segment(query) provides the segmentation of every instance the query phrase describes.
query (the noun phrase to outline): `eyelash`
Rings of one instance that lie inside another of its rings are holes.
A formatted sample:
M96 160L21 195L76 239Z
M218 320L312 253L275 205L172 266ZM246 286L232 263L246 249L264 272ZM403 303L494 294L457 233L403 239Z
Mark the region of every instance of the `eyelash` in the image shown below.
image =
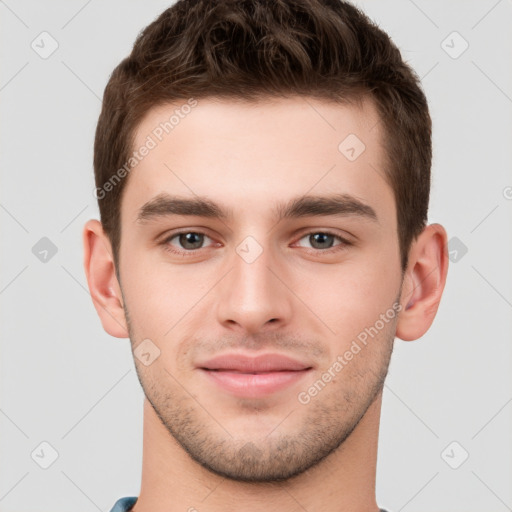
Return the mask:
M338 240L341 243L327 249L303 248L310 252L314 253L331 254L337 252L353 245L353 243L331 231L327 230L317 230L308 232L301 236L298 240L299 241L308 236L315 234L322 234L332 236ZM164 239L160 244L164 246L164 250L173 254L182 256L184 257L197 255L197 251L205 248L201 248L189 250L176 250L170 245L170 241L183 234L187 234L192 233L205 236L205 237L210 238L206 233L197 230L185 230L183 231L177 232Z

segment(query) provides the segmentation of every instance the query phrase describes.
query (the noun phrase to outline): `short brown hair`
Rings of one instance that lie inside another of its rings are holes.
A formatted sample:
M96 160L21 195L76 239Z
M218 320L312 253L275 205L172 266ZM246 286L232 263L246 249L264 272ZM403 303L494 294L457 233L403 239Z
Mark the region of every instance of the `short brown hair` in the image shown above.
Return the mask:
M111 241L117 273L121 235L120 205L127 178L112 186L112 176L126 164L132 151L137 126L149 109L158 105L193 98L219 97L250 101L280 96L301 95L343 103L369 96L373 100L382 123L386 161L383 168L385 178L393 190L395 199L402 273L406 268L410 246L426 225L430 190L431 144L431 121L426 100L417 75L402 59L400 52L387 35L359 9L347 2L339 0L179 0L161 14L138 35L130 55L119 63L112 73L104 92L103 104L96 131L94 149L94 166L96 189L102 191L102 196L97 195L103 229Z

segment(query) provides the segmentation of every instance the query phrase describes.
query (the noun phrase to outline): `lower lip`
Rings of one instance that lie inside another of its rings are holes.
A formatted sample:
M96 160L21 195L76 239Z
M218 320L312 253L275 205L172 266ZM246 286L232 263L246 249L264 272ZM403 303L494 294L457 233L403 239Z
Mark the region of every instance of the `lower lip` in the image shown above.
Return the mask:
M309 373L310 369L295 371L280 371L264 373L242 373L219 370L209 370L201 369L213 382L223 389L237 396L253 398L262 397L285 388L295 383Z

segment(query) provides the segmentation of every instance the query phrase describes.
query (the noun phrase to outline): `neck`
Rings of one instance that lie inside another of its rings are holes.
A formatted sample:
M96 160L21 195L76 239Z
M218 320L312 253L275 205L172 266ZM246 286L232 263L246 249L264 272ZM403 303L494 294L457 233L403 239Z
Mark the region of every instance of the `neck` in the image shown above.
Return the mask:
M321 510L325 512L378 512L375 495L376 466L380 415L382 396L381 392L352 432L341 446L320 462L305 472L289 480L271 483L253 483L233 481L212 473L193 460L174 439L161 422L148 400L144 399L144 421L143 460L141 488L137 502L133 508L133 512L173 512L177 511L200 512L238 512L242 504L244 512L268 512L269 508L285 512L309 510Z

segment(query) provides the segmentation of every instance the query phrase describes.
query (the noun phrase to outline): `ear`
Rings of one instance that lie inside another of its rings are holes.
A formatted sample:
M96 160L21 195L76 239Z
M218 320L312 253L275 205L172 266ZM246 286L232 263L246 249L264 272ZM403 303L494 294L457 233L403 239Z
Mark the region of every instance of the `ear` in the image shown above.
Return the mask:
M416 340L428 331L435 317L445 285L448 267L447 235L445 230L440 224L431 224L426 227L413 243L409 255L408 266L405 274L400 301L402 308L399 315L396 330L396 336L405 341Z
M105 331L112 336L120 338L128 338L129 334L123 306L122 292L116 276L110 241L104 232L101 223L95 219L90 219L85 225L83 231L84 267L91 297L95 308L99 316Z

